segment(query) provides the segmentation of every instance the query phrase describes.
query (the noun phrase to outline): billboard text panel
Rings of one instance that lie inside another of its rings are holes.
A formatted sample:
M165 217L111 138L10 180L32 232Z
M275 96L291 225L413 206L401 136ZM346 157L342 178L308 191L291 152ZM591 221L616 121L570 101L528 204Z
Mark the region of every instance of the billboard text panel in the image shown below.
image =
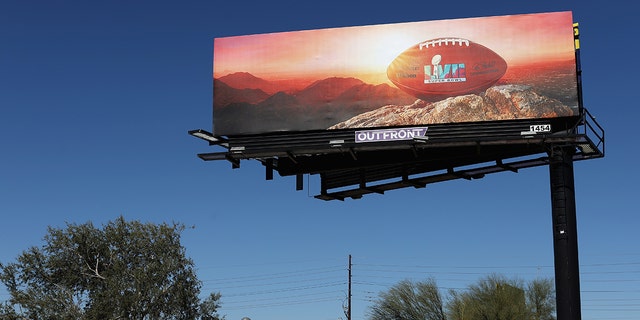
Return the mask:
M374 128L521 119L571 117L579 114L572 12L545 13L404 23L275 33L218 38L214 39L214 114L214 134L224 136L318 130Z

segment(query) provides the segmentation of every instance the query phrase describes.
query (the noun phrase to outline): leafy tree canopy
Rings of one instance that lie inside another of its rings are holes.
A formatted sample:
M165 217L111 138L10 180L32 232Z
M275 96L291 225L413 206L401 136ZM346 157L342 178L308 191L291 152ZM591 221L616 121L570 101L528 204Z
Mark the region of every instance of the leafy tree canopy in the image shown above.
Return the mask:
M122 216L100 228L94 227L92 223L78 224L67 224L65 229L49 227L42 246L28 248L12 263L0 263L0 281L6 286L11 298L0 305L0 319L198 319L209 320L224 319L217 314L220 298L219 293L212 293L202 301L199 297L202 284L197 278L192 260L186 257L184 248L180 243L180 236L185 227L180 224L157 224L126 221Z
M390 288L388 292L380 293L380 298L370 309L370 320L398 320L405 319L444 320L446 319L444 311L442 298L434 279L429 280L415 283L407 280L401 282Z
M385 292L380 292L379 297L369 309L369 320L488 320L554 320L555 300L552 281L548 279L536 279L525 285L522 281L509 279L499 275L490 275L469 286L466 290L458 291L450 290L444 298L433 279L419 282L412 282L408 280L401 281Z

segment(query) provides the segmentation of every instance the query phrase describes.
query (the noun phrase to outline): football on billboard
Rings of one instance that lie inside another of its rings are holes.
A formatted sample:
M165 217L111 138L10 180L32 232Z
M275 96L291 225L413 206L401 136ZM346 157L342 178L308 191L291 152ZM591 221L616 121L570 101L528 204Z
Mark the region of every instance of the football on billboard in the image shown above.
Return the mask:
M499 54L484 46L466 39L458 38L439 38L421 42L409 48L396 57L387 68L387 76L391 82L404 91L420 99L427 101L436 101L455 96L482 92L496 83L507 71L507 63Z

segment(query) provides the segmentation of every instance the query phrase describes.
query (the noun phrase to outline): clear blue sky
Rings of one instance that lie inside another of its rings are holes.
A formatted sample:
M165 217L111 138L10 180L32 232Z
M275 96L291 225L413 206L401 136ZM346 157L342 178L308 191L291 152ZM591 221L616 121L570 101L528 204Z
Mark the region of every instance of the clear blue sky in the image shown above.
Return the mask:
M214 37L345 26L571 10L580 24L585 105L606 129L606 158L575 163L583 319L633 320L640 318L640 249L638 197L637 142L634 137L638 119L637 13L621 0L603 1L375 1L371 2L325 1L15 1L1 1L0 7L0 262L13 261L25 248L40 245L47 227L91 221L98 225L118 217L155 222L180 222L196 228L184 232L182 242L197 266L204 291L221 291L223 306L220 312L232 320L247 316L254 320L298 319L333 320L343 317L342 304L347 292L347 255L353 254L353 320L363 320L374 296L400 280L433 277L443 289L461 289L492 272L527 280L553 276L553 252L548 168L544 167L490 175L481 180L444 182L421 189L400 190L343 202L326 202L310 197L319 191L317 177L312 176L304 191L295 192L295 179L277 177L274 181L264 181L264 170L257 162L243 162L241 170L232 170L228 162L203 162L195 154L213 151L205 143L186 134L189 129L211 129L212 103L212 43ZM0 287L0 301L9 297Z

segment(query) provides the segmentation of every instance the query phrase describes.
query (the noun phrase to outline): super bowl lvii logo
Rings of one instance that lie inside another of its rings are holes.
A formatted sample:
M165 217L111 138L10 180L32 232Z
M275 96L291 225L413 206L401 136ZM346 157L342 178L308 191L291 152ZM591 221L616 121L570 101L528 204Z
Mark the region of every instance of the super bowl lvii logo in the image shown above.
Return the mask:
M424 83L427 84L435 83L456 82L466 82L466 73L465 64L463 63L441 64L442 60L442 56L439 54L437 54L432 57L431 61L431 65L424 65L424 72L425 76Z

